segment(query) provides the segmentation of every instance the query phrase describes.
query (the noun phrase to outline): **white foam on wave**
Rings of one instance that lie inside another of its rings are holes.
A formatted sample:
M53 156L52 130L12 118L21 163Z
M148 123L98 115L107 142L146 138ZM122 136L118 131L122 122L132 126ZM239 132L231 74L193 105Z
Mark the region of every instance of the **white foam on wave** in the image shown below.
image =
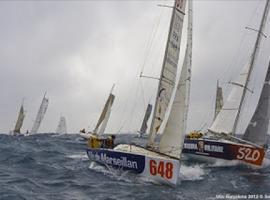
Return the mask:
M118 181L122 181L126 182L131 183L133 182L130 176L129 175L130 172L128 171L122 171L124 170L114 168L107 165L101 165L93 161L92 161L89 166L89 169L99 172L103 173L104 175L117 180Z
M77 154L67 155L66 157L74 159L77 159L88 160L88 158L86 154L87 153L81 153Z
M197 180L201 180L203 179L205 174L206 174L205 169L203 169L202 165L200 165L186 166L182 164L180 170L180 176L181 180L187 180L192 181Z
M211 167L228 167L240 165L242 164L240 161L236 160L227 160L217 159L214 163L209 165Z

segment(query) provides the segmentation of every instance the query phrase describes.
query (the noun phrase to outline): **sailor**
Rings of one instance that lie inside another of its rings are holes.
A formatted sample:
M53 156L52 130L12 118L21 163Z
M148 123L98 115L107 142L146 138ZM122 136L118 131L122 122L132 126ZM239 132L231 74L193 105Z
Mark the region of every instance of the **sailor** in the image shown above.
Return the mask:
M111 148L110 149L114 148L114 145L115 135L112 135L108 137L106 143L107 148Z
M88 140L88 146L91 148L103 148L102 145L102 139L100 139L97 137L93 135L94 136L90 136Z
M86 133L85 129L84 127L81 131L80 129L80 133Z

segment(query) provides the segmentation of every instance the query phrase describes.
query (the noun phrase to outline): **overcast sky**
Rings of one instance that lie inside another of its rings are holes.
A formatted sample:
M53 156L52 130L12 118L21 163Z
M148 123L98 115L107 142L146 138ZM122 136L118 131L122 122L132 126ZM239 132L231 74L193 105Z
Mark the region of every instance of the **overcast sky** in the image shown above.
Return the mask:
M158 77L160 72L169 24L171 9L157 6L157 4L166 4L171 5L174 1L125 1L115 0L93 1L0 1L0 89L1 93L0 104L0 132L7 132L14 128L20 105L24 97L24 106L27 111L23 131L31 128L45 90L49 99L49 106L43 122L40 128L40 132L54 132L58 123L60 115L66 116L68 132L77 132L82 128L92 129L97 121L113 83L117 84L114 90L116 97L111 116L106 132L121 132L138 130L148 102L153 102L156 93L157 81L139 78L140 70L146 75ZM234 78L247 61L252 49L256 33L245 29L246 25L257 29L264 5L264 1L204 0L194 0L194 17L192 83L188 130L199 129L206 123L210 125L213 115L216 82L218 78L227 92L226 82ZM259 91L270 56L270 42L264 39L259 64L253 79L255 91ZM269 37L270 29L268 20L265 33ZM254 108L254 104L246 104L250 113Z

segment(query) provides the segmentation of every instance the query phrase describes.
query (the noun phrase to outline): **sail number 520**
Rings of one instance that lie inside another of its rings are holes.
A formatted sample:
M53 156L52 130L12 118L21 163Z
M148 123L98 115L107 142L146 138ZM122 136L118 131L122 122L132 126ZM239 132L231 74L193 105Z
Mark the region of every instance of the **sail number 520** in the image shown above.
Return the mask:
M253 161L257 161L260 157L260 151L255 149L253 149L246 147L240 147L238 150L237 159L242 160Z
M150 160L150 174L154 176L159 175L162 177L164 177L168 179L171 179L173 176L173 163L169 162L160 161L156 162L156 160Z

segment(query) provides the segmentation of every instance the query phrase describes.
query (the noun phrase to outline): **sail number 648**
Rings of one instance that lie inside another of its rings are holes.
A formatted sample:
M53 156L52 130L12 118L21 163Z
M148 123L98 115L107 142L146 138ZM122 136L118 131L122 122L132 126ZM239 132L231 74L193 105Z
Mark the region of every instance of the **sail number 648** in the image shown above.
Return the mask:
M156 160L150 160L150 174L154 176L159 175L162 177L164 177L168 179L171 179L173 176L173 163L169 162L166 162L162 161L156 162Z
M253 161L257 161L260 157L260 151L255 149L253 149L246 147L240 147L238 150L237 159L242 160Z

